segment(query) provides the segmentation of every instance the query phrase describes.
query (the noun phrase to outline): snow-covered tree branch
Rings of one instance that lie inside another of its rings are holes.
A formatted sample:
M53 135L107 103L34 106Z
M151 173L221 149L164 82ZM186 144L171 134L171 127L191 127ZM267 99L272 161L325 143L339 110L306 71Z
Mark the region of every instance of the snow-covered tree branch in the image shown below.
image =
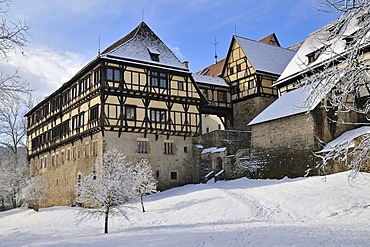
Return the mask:
M2 0L0 3L0 59L7 61L11 60L10 52L19 49L21 49L26 46L28 33L30 26L25 23L25 21L19 19L15 21L9 20L7 14L10 7L11 1L9 0ZM27 83L21 81L16 70L13 74L8 74L1 70L0 71L0 104L19 97L19 94L30 93L30 88Z
M42 177L38 176L35 176L30 178L26 181L26 185L22 190L20 196L20 201L23 203L21 204L36 211L37 212L39 211L40 203L44 200L46 199L46 194L48 190L49 186L48 182L45 181Z
M331 121L341 124L351 125L354 128L361 126L370 124L370 59L368 55L370 50L370 2L367 0L327 0L321 3L320 8L328 12L340 13L340 17L335 21L316 33L317 40L316 44L317 60L313 64L308 64L306 70L306 75L302 82L307 85L311 85L311 90L306 100L305 104L319 100L322 100L325 110L330 113ZM338 147L325 154L322 153L318 154L322 159L321 167L324 167L331 161L344 163L353 170L353 175L357 174L362 168L368 155L369 149L368 137L364 135L356 148L350 148ZM342 114L354 114L350 121L341 119Z
M140 197L142 207L142 211L145 212L144 203L144 199L143 201L144 196L152 193L156 192L156 186L157 182L153 176L153 172L148 160L142 160L134 166L134 170L136 178L136 182L137 186L136 189Z
M113 148L106 151L103 155L103 161L96 164L96 172L92 173L93 174L82 175L81 181L77 186L78 200L84 207L92 209L83 210L83 214L103 215L105 224L104 233L108 233L109 216L116 213L125 214L121 207L126 204L133 201L138 195L135 189L137 185L132 164L120 150Z

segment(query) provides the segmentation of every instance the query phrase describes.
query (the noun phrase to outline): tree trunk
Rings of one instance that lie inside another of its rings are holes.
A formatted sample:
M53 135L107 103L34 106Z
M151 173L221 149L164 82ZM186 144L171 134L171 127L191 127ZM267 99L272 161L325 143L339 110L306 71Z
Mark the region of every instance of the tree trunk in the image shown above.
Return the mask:
M107 234L108 234L108 221L109 213L109 209L108 207L105 213L105 228L104 233Z
M141 203L143 212L145 212L145 210L143 200L143 196L141 193Z

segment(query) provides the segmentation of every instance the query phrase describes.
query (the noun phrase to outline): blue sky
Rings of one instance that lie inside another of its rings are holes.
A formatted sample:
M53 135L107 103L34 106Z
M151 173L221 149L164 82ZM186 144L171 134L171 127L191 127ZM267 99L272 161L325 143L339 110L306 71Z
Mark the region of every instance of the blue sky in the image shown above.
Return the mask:
M337 16L317 10L317 0L266 0L262 1L242 0L154 0L52 0L14 0L8 14L10 19L22 18L31 26L28 46L22 52L18 51L13 55L13 59L6 66L6 70L17 69L23 80L28 81L35 90L35 95L44 96L51 93L97 55L100 34L100 46L102 50L134 29L143 19L162 40L167 46L171 48L181 61L188 60L191 71L195 72L214 62L214 42L216 37L218 43L217 48L218 56L221 60L226 54L233 34L253 39L259 39L271 33L275 32L282 46L286 47L301 41L310 33L334 20Z

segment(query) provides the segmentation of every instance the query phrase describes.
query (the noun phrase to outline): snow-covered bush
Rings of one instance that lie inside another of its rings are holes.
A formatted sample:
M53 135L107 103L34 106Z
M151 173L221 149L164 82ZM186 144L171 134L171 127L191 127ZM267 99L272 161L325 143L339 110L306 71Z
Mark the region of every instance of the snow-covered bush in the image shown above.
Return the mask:
M29 208L33 209L37 212L38 212L40 205L41 202L46 199L46 194L48 190L49 186L49 183L39 176L35 176L30 178L26 181L26 185L21 191L20 197L20 201L21 201L23 206L27 206Z

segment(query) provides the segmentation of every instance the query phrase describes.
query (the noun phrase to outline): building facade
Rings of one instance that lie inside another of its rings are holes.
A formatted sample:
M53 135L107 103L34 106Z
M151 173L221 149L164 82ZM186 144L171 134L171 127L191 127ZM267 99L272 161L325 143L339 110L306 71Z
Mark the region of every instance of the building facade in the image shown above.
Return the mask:
M28 145L31 174L40 175L49 181L50 189L44 206L59 205L74 205L76 197L76 186L79 182L82 174L95 173L95 162L101 162L103 152L114 145L132 160L148 159L158 182L158 189L165 189L189 183L199 182L197 163L192 137L201 134L201 118L200 109L204 99L190 72L143 21L139 26L126 36L109 47L83 68L69 81L27 113L28 123Z

